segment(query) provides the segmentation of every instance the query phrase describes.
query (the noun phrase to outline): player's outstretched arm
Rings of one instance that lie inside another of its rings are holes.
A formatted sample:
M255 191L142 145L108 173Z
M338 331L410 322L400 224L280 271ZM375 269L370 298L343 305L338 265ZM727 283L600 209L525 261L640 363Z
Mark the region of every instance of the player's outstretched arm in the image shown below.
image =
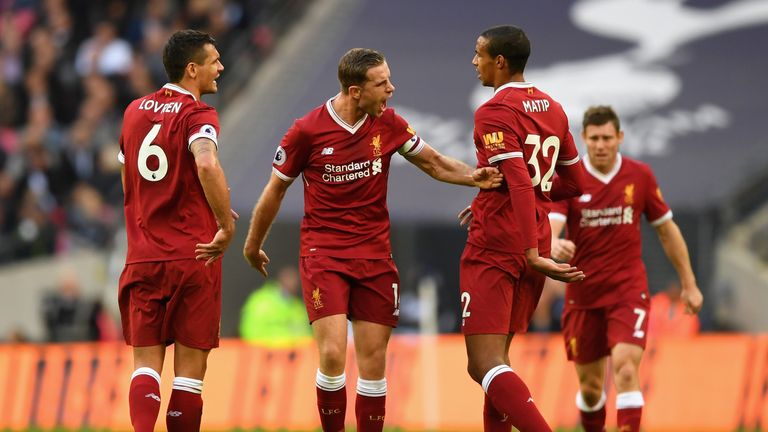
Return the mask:
M564 282L577 282L585 279L584 273L575 267L565 263L556 263L551 259L539 256L537 248L526 249L526 257L529 265L534 269L553 279Z
M460 161L450 157L443 155L424 142L424 147L418 154L411 156L406 156L407 160L436 180L454 184L476 187L483 189L489 189L498 187L502 184L503 177L497 168L489 167L475 169Z
M686 312L690 314L698 313L702 306L703 302L703 296L697 284L691 265L687 245L677 224L671 219L656 227L655 228L665 253L677 272L679 277L682 290L681 294L681 298L686 308Z
M208 138L198 138L189 146L194 156L199 179L203 188L206 199L219 225L219 229L211 242L206 244L197 244L195 251L196 259L205 260L207 266L221 258L229 245L234 235L236 214L231 210L229 192L225 176L218 159L215 143Z
M262 250L263 244L266 239L269 230L279 210L282 201L288 188L292 183L292 181L286 181L280 178L273 172L270 178L253 210L248 232L243 251L244 258L252 267L257 269L261 274L267 277L268 273L266 267L269 262L267 254Z

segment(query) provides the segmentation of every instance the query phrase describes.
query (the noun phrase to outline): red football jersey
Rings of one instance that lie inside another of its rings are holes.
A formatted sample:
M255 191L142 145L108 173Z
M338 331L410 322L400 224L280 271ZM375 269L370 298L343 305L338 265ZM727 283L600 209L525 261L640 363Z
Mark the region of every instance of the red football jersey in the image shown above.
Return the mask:
M549 197L556 164L569 165L578 163L579 155L569 130L567 117L561 106L549 96L529 83L512 82L499 87L492 98L480 107L475 114L474 140L479 168L497 165L506 159L521 158L527 165L527 176L531 178L536 198L536 220L540 254L550 250L550 231L547 217ZM512 204L506 183L501 187L490 190L480 190L472 204L473 221L470 227L468 242L476 246L507 253L524 254L526 248L522 228L516 221L521 220Z
M585 157L582 164L585 174L584 194L579 197L552 203L550 218L566 219L566 236L576 244L576 253L571 263L588 275L584 281L568 285L566 292L566 307L589 308L614 304L624 299L649 298L645 268L641 258L641 243L640 218L643 213L652 226L657 226L672 218L672 212L665 202L651 169L643 163L618 155L616 165L610 173L604 175L591 166Z
M217 230L217 222L207 202L199 180L193 155L188 146L199 137L209 138L216 144L220 125L215 109L196 99L191 93L173 84L166 84L161 90L131 102L125 111L120 139L120 161L124 164L125 176L124 206L128 245L126 264L150 261L162 261L193 258L196 243L210 243Z
M387 258L391 256L389 232L390 224L386 200L388 177L391 157L396 152L406 155L417 155L425 146L407 123L390 108L377 118L366 115L354 125L347 124L334 110L330 100L296 121L286 133L276 152L272 171L286 182L302 174L304 182L304 217L301 225L300 256L317 254L343 258L362 258L366 259Z

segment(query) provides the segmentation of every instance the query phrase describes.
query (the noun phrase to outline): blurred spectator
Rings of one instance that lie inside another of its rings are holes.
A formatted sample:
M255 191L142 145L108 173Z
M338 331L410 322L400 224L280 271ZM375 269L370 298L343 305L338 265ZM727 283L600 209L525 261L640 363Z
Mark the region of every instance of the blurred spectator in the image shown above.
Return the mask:
M651 303L649 315L648 331L649 337L657 337L662 335L669 336L692 336L699 332L700 324L698 316L686 314L684 304L680 301L681 292L681 288L678 282L675 280L670 282L664 290L659 292L651 297Z
M98 323L99 310L94 302L84 298L81 295L79 282L73 268L64 272L56 289L44 297L42 307L48 342L97 341L100 335Z
M306 316L305 305L301 298L300 281L298 271L294 267L286 266L278 270L277 280L269 280L261 287L250 294L241 311L240 334L245 341L271 347L283 347L292 346L302 341L310 341L311 329Z

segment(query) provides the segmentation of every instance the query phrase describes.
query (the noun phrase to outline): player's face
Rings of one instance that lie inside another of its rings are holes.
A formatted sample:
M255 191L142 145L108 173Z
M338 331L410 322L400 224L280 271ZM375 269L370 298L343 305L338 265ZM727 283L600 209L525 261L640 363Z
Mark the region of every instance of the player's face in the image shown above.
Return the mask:
M606 173L612 169L616 161L619 148L624 136L623 131L617 131L615 125L610 121L602 125L588 125L582 133L582 138L586 145L590 164L601 172Z
M361 110L369 115L377 117L381 116L387 107L387 100L392 97L395 88L390 78L390 70L386 62L369 69L366 75L368 80L361 86L360 98L358 104Z
M220 75L224 68L221 62L219 53L213 44L206 44L204 48L206 55L204 62L200 65L197 65L197 78L201 94L216 93L218 89L216 80Z
M477 39L474 58L473 56L472 64L476 68L478 78L484 86L493 86L494 82L494 73L496 66L496 60L489 53L487 49L488 41L482 36Z

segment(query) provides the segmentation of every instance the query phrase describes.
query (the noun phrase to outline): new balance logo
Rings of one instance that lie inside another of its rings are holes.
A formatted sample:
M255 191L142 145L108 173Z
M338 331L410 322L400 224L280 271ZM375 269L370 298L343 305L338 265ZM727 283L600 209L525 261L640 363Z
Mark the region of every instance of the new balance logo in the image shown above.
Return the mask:
M157 395L153 393L150 393L145 395L145 398L151 398L159 402L161 401L161 398Z
M527 401L525 402L529 403L533 403L534 401L532 397L529 397Z
M322 155L332 155L334 150L332 147L326 147L328 148L323 148L321 152Z
M167 416L176 417L180 417L182 414L182 412L180 411L168 411Z
M503 416L501 420L499 421L503 423L507 421L509 417L508 416L507 414L503 414Z

